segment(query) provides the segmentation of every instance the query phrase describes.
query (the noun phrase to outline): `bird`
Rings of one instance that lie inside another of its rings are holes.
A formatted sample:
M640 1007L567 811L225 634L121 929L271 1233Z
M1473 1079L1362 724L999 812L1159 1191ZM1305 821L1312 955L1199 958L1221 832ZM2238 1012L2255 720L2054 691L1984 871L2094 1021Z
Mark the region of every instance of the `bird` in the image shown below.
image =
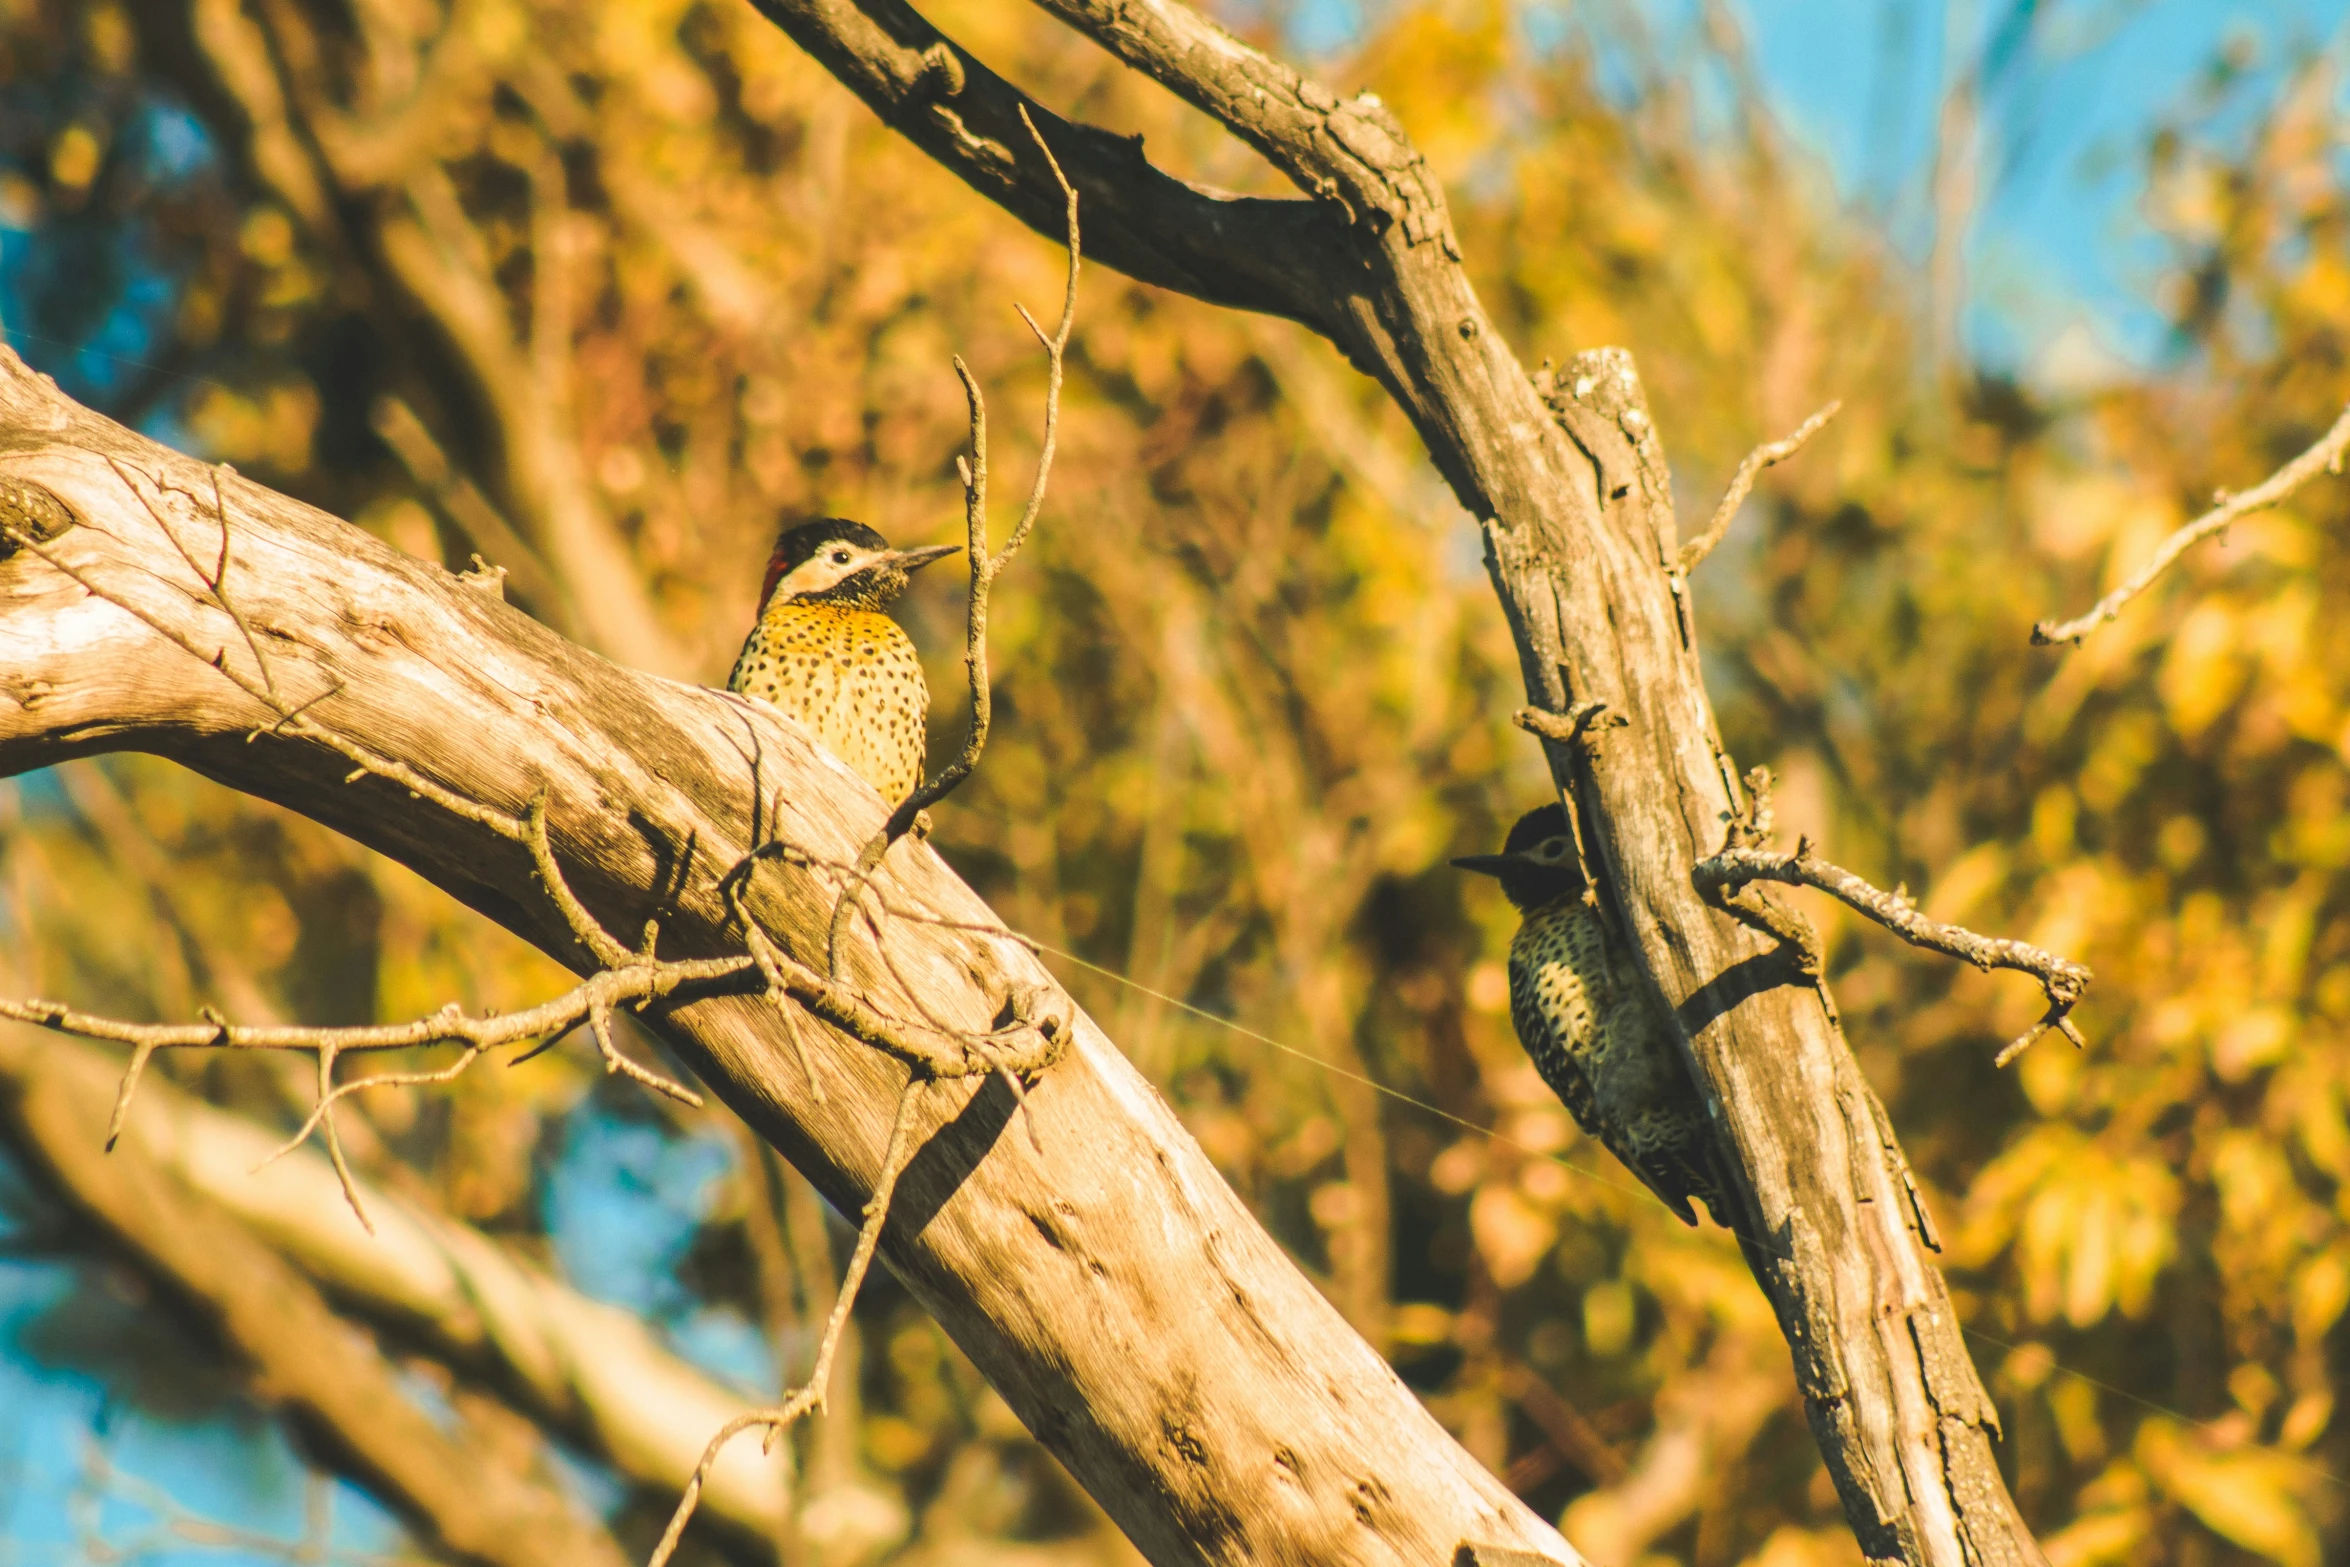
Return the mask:
M728 690L766 702L807 724L822 744L894 805L910 796L923 780L928 710L927 686L914 643L885 610L908 586L910 572L959 551L951 544L899 550L872 528L848 519L824 517L783 528L766 567L758 618L728 676Z
M1458 857L1454 867L1494 876L1522 919L1510 948L1508 978L1513 1026L1537 1070L1586 1133L1594 1136L1692 1227L1696 1225L1691 1198L1703 1200L1719 1224L1726 1212L1711 1129L1691 1074L1639 968L1611 937L1599 909L1585 897L1588 884L1565 811L1553 802L1525 814L1511 827L1501 853Z

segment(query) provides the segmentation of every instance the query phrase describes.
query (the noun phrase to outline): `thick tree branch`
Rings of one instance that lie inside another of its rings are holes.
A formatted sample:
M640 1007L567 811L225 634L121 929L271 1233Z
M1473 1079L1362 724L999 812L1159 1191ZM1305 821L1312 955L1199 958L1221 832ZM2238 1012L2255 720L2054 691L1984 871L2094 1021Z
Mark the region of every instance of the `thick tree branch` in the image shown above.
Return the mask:
M1179 0L1037 0L1042 8L1210 115L1248 143L1307 194L1334 204L1350 225L1360 225L1374 235L1396 225L1409 245L1435 241L1458 260L1443 192L1396 118L1373 93L1345 99L1242 40Z
M597 965L534 875L533 852L513 826L542 797L549 849L581 906L603 930L659 929L659 962L728 959L742 952L741 905L783 959L815 975L841 874L888 807L771 709L606 664L437 568L240 479L226 482L238 605L301 721L289 722L265 699L234 625L115 476L106 457L153 477L167 515L210 516L210 471L75 407L10 356L0 356L0 475L58 496L77 525L0 560L0 766L11 773L104 749L146 749L318 819L403 862L577 969ZM985 1037L1007 997L1030 996L1028 1015L1068 1017L1067 1053L1027 1091L1044 1147L1003 1135L1016 1104L998 1077L981 1072L928 1089L879 1254L1150 1559L1169 1563L1277 1558L1379 1563L1448 1561L1463 1542L1510 1544L1570 1564L1570 1548L1456 1446L1257 1225L1165 1106L1035 961L925 846L908 843L871 874L891 908L889 964L858 942L846 949L843 980L812 985L801 1039L826 1095L815 1100L780 1011L752 975L741 993L677 993L648 1005L646 1018L700 1077L848 1212L870 1197L905 1069L851 1033L867 996ZM726 878L756 851L781 842L804 852L763 856L756 877Z
M1025 107L1082 197L1094 256L1128 275L1211 302L1288 317L1328 331L1333 324L1318 275L1345 250L1341 225L1317 202L1228 196L1188 185L1151 165L1138 140L1063 119L999 77L900 0L752 0L756 7L860 97L880 118L969 185L1048 238L1061 238L1066 202L1042 158L1032 157L1020 112Z

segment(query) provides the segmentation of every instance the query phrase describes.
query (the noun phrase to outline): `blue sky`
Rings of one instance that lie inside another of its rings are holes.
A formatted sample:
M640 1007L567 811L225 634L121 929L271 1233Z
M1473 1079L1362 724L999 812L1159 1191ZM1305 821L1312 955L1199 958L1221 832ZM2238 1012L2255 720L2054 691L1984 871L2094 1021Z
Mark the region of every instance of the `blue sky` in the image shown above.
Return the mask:
M2163 325L2147 297L2163 253L2137 211L2144 186L2143 150L2152 131L2195 101L2208 68L2227 51L2250 63L2245 101L2261 99L2301 53L2340 47L2350 0L1753 0L1751 0L1729 0L1746 28L1776 116L1794 137L1823 160L1843 197L1874 215L1916 256L1930 243L1929 173L1943 85L2022 13L2032 16L2028 40L2008 54L1984 100L1983 193L1970 237L1965 340L1977 355L2003 367L2028 369L2068 323L2088 325L2105 349L2141 365L2158 359ZM1653 0L1654 9L1679 9L1676 0Z

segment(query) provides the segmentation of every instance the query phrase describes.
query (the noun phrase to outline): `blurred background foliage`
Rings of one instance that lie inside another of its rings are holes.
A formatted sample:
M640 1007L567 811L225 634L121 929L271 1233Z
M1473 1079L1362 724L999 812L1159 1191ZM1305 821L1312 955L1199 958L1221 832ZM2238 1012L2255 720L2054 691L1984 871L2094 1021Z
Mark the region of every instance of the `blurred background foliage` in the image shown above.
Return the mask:
M2350 385L2350 215L2339 82L2321 54L2260 80L2224 55L2146 148L2172 352L2160 367L2061 383L1990 374L1957 357L1929 274L1838 204L1761 107L1737 30L1711 12L1694 61L1622 32L1537 47L1502 0L1434 0L1385 11L1340 76L1380 92L1447 180L1476 281L1529 364L1605 342L1635 349L1693 513L1745 452L1835 395L1848 411L1758 499L1696 583L1709 671L1734 753L1777 770L1782 827L1948 919L2041 942L2095 966L2085 1054L2045 1041L2002 1074L1990 1055L2038 1013L2035 989L1919 956L1819 903L1847 1028L1927 1184L2023 1505L2059 1566L2344 1560L2350 1445L2336 1416L2350 1260L2350 594L2336 484L2246 523L2077 652L2030 649L2032 620L2082 606L2222 486L2250 484L2329 424ZM1723 1232L1685 1230L1577 1132L1517 1051L1505 1011L1506 907L1443 860L1491 844L1545 786L1537 756L1506 724L1517 677L1475 536L1391 407L1302 330L1213 310L1088 272L1047 521L996 602L999 728L984 770L940 817L939 847L1056 961L1264 1220L1473 1452L1601 1562L1855 1563L1773 1320ZM703 682L728 668L779 515L844 512L905 543L955 536L959 350L993 393L1000 472L1031 458L1042 366L1010 306L1054 297L1062 258L900 145L747 6L712 0L10 0L0 11L0 312L11 341L79 398L459 569L478 551L526 609L615 658ZM533 1000L560 982L553 966L403 872L306 823L161 765L81 762L4 790L6 984L121 1012L353 1021ZM752 1391L805 1364L825 1287L812 1196L719 1121L610 1089L572 1051L361 1099L352 1142L363 1169L643 1314L692 1359ZM20 1176L0 1176L16 1261L0 1265L7 1402L30 1412L0 1453L8 1561L173 1553L139 1531L179 1515L298 1533L305 1486L345 1496L336 1549L400 1554L399 1525L274 1432L259 1397L197 1339L158 1338L155 1300ZM1129 1551L901 1291L880 1280L862 1302L849 1395L801 1437L806 1503L857 1494L856 1518L786 1542L791 1561L1123 1562ZM946 0L940 25L1063 111L1135 133L1176 172L1230 188L1271 188L1238 146L1026 7ZM269 1062L170 1060L181 1084L276 1127L299 1119L308 1085ZM638 1553L668 1507L572 1455L568 1483ZM956 691L957 585L932 573L905 608L941 693ZM798 1271L762 1265L762 1212L799 1216ZM199 1552L285 1556L256 1536ZM961 722L942 694L934 751Z

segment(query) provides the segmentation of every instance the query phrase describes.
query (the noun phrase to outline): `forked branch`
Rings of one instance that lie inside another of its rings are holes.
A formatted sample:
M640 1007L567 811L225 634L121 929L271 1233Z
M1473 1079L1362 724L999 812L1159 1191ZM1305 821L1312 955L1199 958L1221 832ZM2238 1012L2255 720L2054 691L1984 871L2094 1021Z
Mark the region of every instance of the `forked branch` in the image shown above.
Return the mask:
M2088 633L2117 617L2122 608L2144 591L2194 545L2252 513L2278 505L2323 472L2341 474L2346 453L2350 453L2350 407L2316 443L2255 488L2234 495L2222 491L2212 509L2172 533L2139 570L2080 617L2064 621L2042 621L2033 626L2032 644L2080 643Z
M838 976L841 946L864 877L880 864L890 845L917 827L928 807L946 798L972 774L984 751L992 721L992 697L986 645L989 601L994 582L1028 538L1039 515L1056 449L1066 347L1073 327L1081 260L1078 195L1022 104L1018 113L1063 194L1068 261L1062 313L1054 333L1047 335L1024 306L1014 306L1047 353L1048 375L1042 442L1036 473L1021 516L1000 552L992 548L987 513L988 447L984 396L975 377L958 354L952 362L968 399L971 452L956 459L964 491L970 583L967 602L966 657L971 714L965 739L955 758L898 804L883 827L860 853L851 883L834 909L828 942L831 973Z
M2080 1047L2086 1043L2068 1015L2094 978L2088 967L2020 940L1989 937L1926 917L1900 889L1889 893L1814 854L1808 839L1800 839L1793 854L1746 846L1733 846L1695 866L1692 877L1703 896L1733 896L1749 882L1764 880L1823 890L1915 946L1966 961L1985 971L2004 968L2038 978L2048 999L2048 1011L2034 1027L2002 1049L1995 1062L2003 1066L2043 1033L2054 1027Z
M976 380L959 354L952 362L968 397L971 449L968 459L957 457L957 470L964 487L970 584L967 603L966 654L971 710L965 742L955 758L896 807L885 830L892 841L911 829L918 813L942 800L970 776L984 751L993 715L986 642L989 599L994 581L1027 540L1039 515L1056 449L1065 352L1073 326L1081 261L1078 195L1022 105L1019 114L1065 198L1067 266L1063 308L1055 331L1048 337L1024 306L1014 306L1048 355L1048 378L1041 449L1034 481L1019 519L1000 552L991 553L987 506L988 455L984 397Z

